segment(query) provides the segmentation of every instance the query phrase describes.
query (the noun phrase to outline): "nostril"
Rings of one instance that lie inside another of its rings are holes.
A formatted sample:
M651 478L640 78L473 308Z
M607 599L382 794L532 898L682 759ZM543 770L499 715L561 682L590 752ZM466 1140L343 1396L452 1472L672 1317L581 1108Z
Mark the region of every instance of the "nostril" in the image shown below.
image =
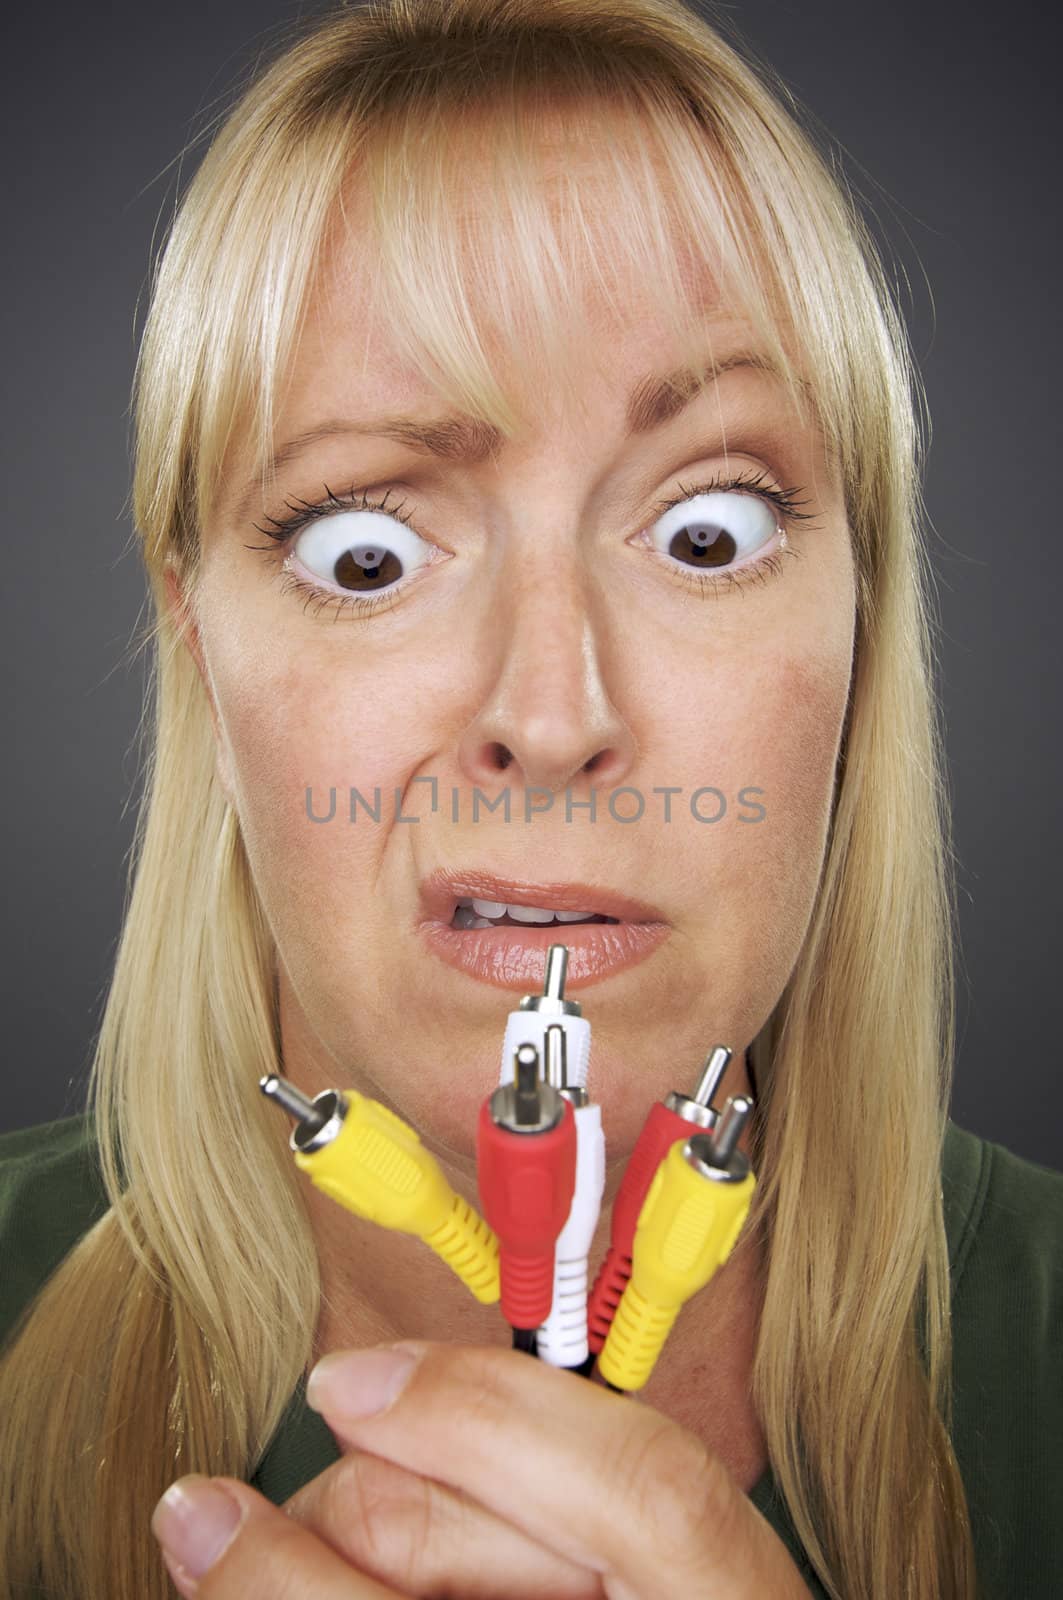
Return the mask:
M512 754L505 745L497 742L491 746L491 757L497 762L499 770L505 771L513 760Z

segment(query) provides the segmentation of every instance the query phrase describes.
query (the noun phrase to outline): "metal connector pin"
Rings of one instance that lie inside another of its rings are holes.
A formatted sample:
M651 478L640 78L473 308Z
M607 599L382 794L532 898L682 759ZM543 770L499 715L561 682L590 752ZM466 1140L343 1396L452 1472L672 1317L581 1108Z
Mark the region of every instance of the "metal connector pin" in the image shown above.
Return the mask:
M694 1102L707 1107L711 1107L713 1099L733 1054L729 1047L718 1045L711 1050L705 1061L692 1098Z
M588 1094L585 1087L568 1081L567 1033L562 1023L550 1023L545 1032L546 1061L546 1082L561 1093L577 1109L588 1104Z
M310 1135L319 1131L329 1119L331 1109L319 1106L288 1080L276 1074L269 1074L259 1079L259 1086L262 1093L279 1105L295 1120L304 1125L306 1133Z
M525 1041L515 1047L513 1054L513 1080L495 1090L488 1103L490 1114L495 1123L514 1132L535 1134L545 1132L558 1124L564 1114L565 1102L560 1092L540 1077L539 1050L535 1044Z
M564 1028L559 1022L548 1025L545 1034L546 1082L559 1091L565 1087L567 1066L566 1053L566 1037Z
M296 1121L289 1137L289 1146L294 1151L309 1153L332 1141L338 1134L348 1110L348 1099L338 1091L326 1090L311 1100L287 1079L275 1074L268 1074L259 1080L260 1090L290 1115Z
M564 995L564 986L567 973L568 957L568 947L559 943L550 946L548 950L543 990L540 994L524 995L517 1008L524 1011L534 1011L553 1016L568 1015L580 1017L583 1012L579 1002L566 999Z
M747 1096L736 1096L728 1100L712 1137L712 1162L721 1167L729 1167L743 1130L753 1108L753 1101Z
M694 1125L710 1132L714 1130L720 1114L713 1108L711 1102L727 1069L733 1053L730 1047L718 1045L711 1050L703 1063L693 1095L689 1096L678 1091L672 1091L666 1097L664 1103L667 1108Z
M564 997L564 985L567 974L568 956L568 948L561 944L555 944L549 947L544 985L544 996L559 1003Z
M515 1120L517 1124L524 1127L537 1125L541 1121L539 1057L534 1045L526 1043L519 1046L515 1053L514 1103Z
M744 1183L750 1172L749 1158L736 1147L746 1123L754 1108L754 1101L746 1096L730 1097L713 1131L693 1133L683 1148L684 1159L705 1177L724 1184Z

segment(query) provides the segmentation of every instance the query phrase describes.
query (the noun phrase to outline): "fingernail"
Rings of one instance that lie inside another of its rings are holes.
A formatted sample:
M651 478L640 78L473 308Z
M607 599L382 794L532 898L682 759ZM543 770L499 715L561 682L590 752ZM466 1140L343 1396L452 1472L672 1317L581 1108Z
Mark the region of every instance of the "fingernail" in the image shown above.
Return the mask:
M243 1518L243 1509L231 1495L199 1473L182 1477L168 1488L156 1506L151 1521L152 1532L169 1556L184 1567L192 1577L197 1578L216 1562L233 1538Z
M418 1358L409 1351L394 1349L372 1349L360 1351L334 1353L321 1358L308 1377L306 1403L316 1411L330 1413L339 1417L362 1418L380 1413L395 1401L413 1371Z

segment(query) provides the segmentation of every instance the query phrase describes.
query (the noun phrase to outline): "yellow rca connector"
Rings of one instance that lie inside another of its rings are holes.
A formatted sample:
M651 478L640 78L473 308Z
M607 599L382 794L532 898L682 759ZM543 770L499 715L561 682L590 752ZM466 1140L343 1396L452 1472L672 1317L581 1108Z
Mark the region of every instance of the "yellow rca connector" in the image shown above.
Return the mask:
M747 1216L756 1182L746 1156L735 1148L753 1102L743 1096L729 1099L715 1133L696 1133L674 1143L657 1170L640 1213L633 1242L632 1271L598 1359L598 1372L616 1389L634 1391L645 1386L681 1307L712 1278L731 1252Z
M271 1074L260 1080L260 1089L298 1120L289 1140L297 1166L307 1173L314 1185L351 1212L386 1228L417 1235L452 1269L481 1303L492 1304L500 1299L499 1251L497 1237L473 1207L451 1188L438 1165L413 1129L383 1105L354 1091L326 1091L311 1100L284 1078Z

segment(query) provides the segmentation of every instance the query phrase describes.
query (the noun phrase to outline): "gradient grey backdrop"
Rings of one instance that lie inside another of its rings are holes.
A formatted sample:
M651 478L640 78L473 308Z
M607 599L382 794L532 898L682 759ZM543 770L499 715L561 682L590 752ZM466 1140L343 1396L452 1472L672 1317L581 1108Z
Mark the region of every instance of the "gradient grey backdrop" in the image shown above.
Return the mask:
M935 424L927 490L942 621L940 650L954 808L961 922L955 1120L1029 1158L1063 1169L1059 1034L1058 702L1060 681L1059 292L1060 275L1058 29L1053 17L1029 4L960 8L909 1L874 7L837 0L747 0L728 9L739 28L846 149L849 173L911 287L904 300ZM4 957L6 1032L0 1131L81 1110L90 1055L114 956L135 803L143 664L129 662L145 591L127 520L129 391L153 237L181 179L175 158L273 32L309 10L275 0L146 9L129 1L93 8L61 3L22 9L9 29L4 71L6 219L3 625L7 774L3 795L7 912Z

